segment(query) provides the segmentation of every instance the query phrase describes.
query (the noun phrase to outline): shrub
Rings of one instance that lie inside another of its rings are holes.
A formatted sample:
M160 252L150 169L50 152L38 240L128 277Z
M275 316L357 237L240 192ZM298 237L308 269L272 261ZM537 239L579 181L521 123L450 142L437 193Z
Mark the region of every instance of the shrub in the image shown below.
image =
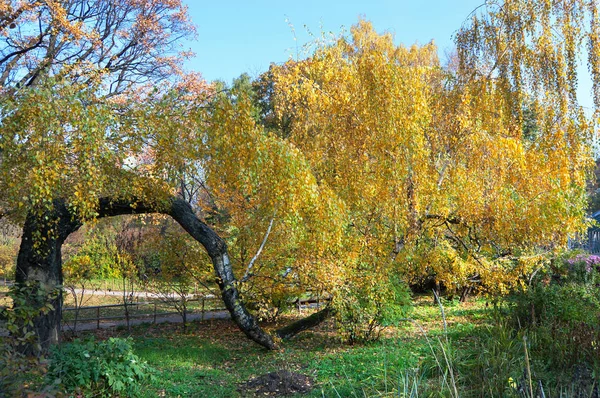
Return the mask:
M408 287L398 279L387 276L380 276L376 279L365 281L369 276L365 275L363 279L359 278L357 283L349 282L341 287L333 303L340 331L343 337L351 344L358 342L370 341L379 339L382 330L386 327L397 323L400 319L405 317L410 307L410 293Z
M568 271L567 276L568 280L577 283L581 283L591 285L597 285L600 281L600 256L596 255L583 254L579 254L574 257L567 259L566 262Z
M469 396L489 396L508 397L517 396L517 386L525 386L524 374L525 364L523 338L524 330L520 332L516 330L504 319L494 325L485 325L477 332L472 342L473 346L463 351L463 358L456 362L461 374L463 383Z
M50 362L47 377L48 383L56 384L62 389L69 393L76 392L91 393L95 396L111 397L116 395L125 396L136 396L139 392L139 383L149 376L149 367L134 354L129 339L111 338L102 342L96 342L92 339L86 341L76 340L71 343L56 347L51 351Z
M76 273L83 272L79 270L84 270L88 279L95 278L120 278L121 274L118 265L115 261L116 248L114 242L114 237L104 236L99 233L84 242L75 252L70 255L65 256L64 266L66 271ZM88 266L93 263L93 267Z
M0 321L9 333L9 336L0 337L0 398L4 392L9 396L22 396L36 388L36 383L31 380L37 380L40 372L39 359L35 356L27 356L23 354L32 346L35 352L39 353L41 348L38 340L31 327L33 321L37 316L45 314L53 310L52 302L60 292L58 289L49 292L39 287L39 283L29 282L23 285L16 285L10 288L10 295L13 305L8 308L0 308Z
M15 270L18 247L18 244L14 243L12 244L0 244L0 278L7 279L13 279Z
M563 284L537 285L525 291L516 294L511 297L511 315L514 325L534 330L541 344L541 353L550 360L553 365L558 367L573 366L579 363L584 363L600 365L598 358L600 353L598 349L600 344L600 299L598 289L592 286L570 282Z
M509 309L509 317L514 327L526 329L531 339L532 356L539 358L550 368L569 370L573 373L582 366L591 371L600 371L600 288L598 284L600 280L600 256L586 254L578 254L574 256L565 256L554 261L552 267L544 272L547 276L533 282L528 288L517 291L508 297Z

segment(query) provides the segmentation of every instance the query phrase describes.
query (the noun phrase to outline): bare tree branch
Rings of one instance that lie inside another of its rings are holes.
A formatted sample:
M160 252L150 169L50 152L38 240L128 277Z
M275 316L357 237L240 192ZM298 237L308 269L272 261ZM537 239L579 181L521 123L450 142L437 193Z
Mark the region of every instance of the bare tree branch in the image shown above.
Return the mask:
M269 235L271 231L275 218L275 216L273 216L270 221L266 232L262 242L257 252L251 260L248 265L245 274L241 280L241 282L245 282L252 276L251 271L254 264L260 255L267 241Z

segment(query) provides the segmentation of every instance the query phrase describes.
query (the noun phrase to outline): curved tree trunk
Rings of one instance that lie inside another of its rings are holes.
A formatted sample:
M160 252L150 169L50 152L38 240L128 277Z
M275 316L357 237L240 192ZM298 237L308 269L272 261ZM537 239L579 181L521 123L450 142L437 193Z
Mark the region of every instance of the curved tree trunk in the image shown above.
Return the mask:
M229 259L225 242L207 225L198 218L189 204L180 198L172 198L167 206L163 208L139 202L114 200L103 198L99 201L98 218L130 214L161 213L170 215L196 240L206 249L212 261L223 300L234 321L249 338L269 349L276 348L275 342L269 334L262 330L255 318L247 311L241 299ZM16 282L18 286L24 288L32 283L49 292L62 286L62 272L61 247L67 237L81 226L81 222L74 220L63 201L56 200L52 211L46 212L39 216L31 215L27 217L23 230L23 235L18 257ZM50 345L58 343L60 332L62 293L57 296L51 303L54 309L35 318L33 322L33 331L37 337L37 341L27 346L25 351L29 354L37 354L46 352ZM40 309L44 303L35 300L36 295L31 295L27 305ZM47 239L39 239L40 235Z
M113 200L109 198L103 198L99 200L98 218L132 214L161 213L169 215L206 249L212 261L223 300L234 321L249 338L268 349L275 349L276 345L272 337L261 328L256 320L246 309L237 288L237 284L228 255L225 242L207 225L198 218L189 204L180 198L171 198L167 206L159 207L136 201ZM25 289L41 289L42 293L48 293L61 288L63 283L61 252L62 245L68 236L79 228L82 224L79 220L74 220L63 200L55 200L52 209L37 215L32 212L27 218L23 228L23 234L17 262L16 282L18 287ZM62 300L62 291L58 290L58 294L51 301L53 309L38 316L33 320L33 331L37 340L25 347L24 351L28 354L38 354L46 352L51 345L59 342ZM286 339L323 321L333 312L327 308L277 331L278 338ZM47 296L33 291L26 299L25 305L35 308L41 308L47 303L39 299Z
M234 276L231 264L229 259L225 242L207 225L197 218L190 205L182 199L175 198L171 202L170 209L167 213L174 219L195 239L203 245L211 259L217 276L217 282L221 292L222 298L233 319L243 332L252 340L269 349L275 349L276 345L271 336L260 328L256 320L246 309L241 299L236 285L237 281Z

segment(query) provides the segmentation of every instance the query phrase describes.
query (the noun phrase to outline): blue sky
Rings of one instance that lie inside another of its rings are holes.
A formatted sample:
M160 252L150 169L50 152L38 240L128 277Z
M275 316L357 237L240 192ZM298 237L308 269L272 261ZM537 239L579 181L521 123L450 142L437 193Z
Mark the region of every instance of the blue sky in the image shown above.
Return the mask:
M198 39L184 44L196 53L196 57L187 63L187 69L201 72L207 80L221 79L228 81L245 72L255 76L266 70L271 62L282 63L291 56L296 56L296 43L299 48L312 40L307 28L317 37L323 32L331 32L337 34L357 22L360 17L371 21L378 32L390 32L394 34L397 42L409 45L418 42L423 44L434 40L440 49L440 55L452 47L452 36L473 9L482 4L483 0L462 0L454 1L360 0L339 1L317 0L287 1L205 1L183 0L188 6L192 21L197 25ZM290 23L294 27L296 42Z
M445 53L453 48L452 36L475 8L484 3L484 0L430 0L426 1L412 0L323 0L277 1L262 0L248 1L214 1L182 0L188 5L190 17L197 27L198 36L196 40L185 42L184 47L195 52L197 56L186 64L187 69L199 72L209 81L218 79L229 81L243 73L249 73L252 78L267 70L271 62L281 63L301 52L302 46L312 41L310 32L317 37L323 32L338 34L355 23L361 18L371 21L378 32L390 32L394 34L396 42L410 45L416 42L424 44L434 39L443 61ZM580 103L591 108L590 80L581 75L579 91ZM580 68L581 73L586 74L585 68Z

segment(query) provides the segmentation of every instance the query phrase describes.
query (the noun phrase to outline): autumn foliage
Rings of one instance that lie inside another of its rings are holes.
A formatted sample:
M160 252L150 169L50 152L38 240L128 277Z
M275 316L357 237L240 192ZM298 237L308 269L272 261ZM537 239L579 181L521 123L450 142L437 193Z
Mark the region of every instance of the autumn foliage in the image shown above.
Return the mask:
M452 292L503 292L523 280L545 259L544 254L566 244L568 237L585 228L586 182L592 166L589 142L595 123L576 102L578 47L587 40L591 74L597 87L599 77L596 3L575 0L558 4L525 0L486 3L458 33L455 63L442 65L435 44L398 46L390 34L378 34L366 20L353 26L349 34L318 45L310 57L274 66L254 84L240 83L225 91L177 68L187 53L176 53L173 42L192 31L180 1L131 0L68 3L52 1L0 2L0 83L4 91L0 111L0 211L21 224L27 217L54 222L46 216L63 200L74 220L89 221L99 216L99 197L143 207L145 211L164 211L177 194L193 205L197 215L227 241L235 285L266 319L306 292L330 298L341 319L360 321L367 329L350 330L352 337L371 334L373 328L400 316L407 292L398 286L431 282ZM52 225L34 236L41 242L54 239Z
M369 23L363 21L352 28L350 36L318 49L312 57L297 62L291 61L275 70L277 113L292 116L289 139L304 155L320 185L325 186L344 204L345 257L382 275L399 272L412 282L429 275L453 290L475 284L493 290L517 281L536 265L537 257L522 257L565 244L568 236L582 228L586 178L591 163L586 138L590 132L588 121L576 107L557 124L558 114L552 106L543 106L532 93L508 90L502 76L465 76L462 70L450 70L441 66L434 45L405 47L394 45L391 35L378 35ZM522 111L529 102L535 103L539 135L525 136Z

